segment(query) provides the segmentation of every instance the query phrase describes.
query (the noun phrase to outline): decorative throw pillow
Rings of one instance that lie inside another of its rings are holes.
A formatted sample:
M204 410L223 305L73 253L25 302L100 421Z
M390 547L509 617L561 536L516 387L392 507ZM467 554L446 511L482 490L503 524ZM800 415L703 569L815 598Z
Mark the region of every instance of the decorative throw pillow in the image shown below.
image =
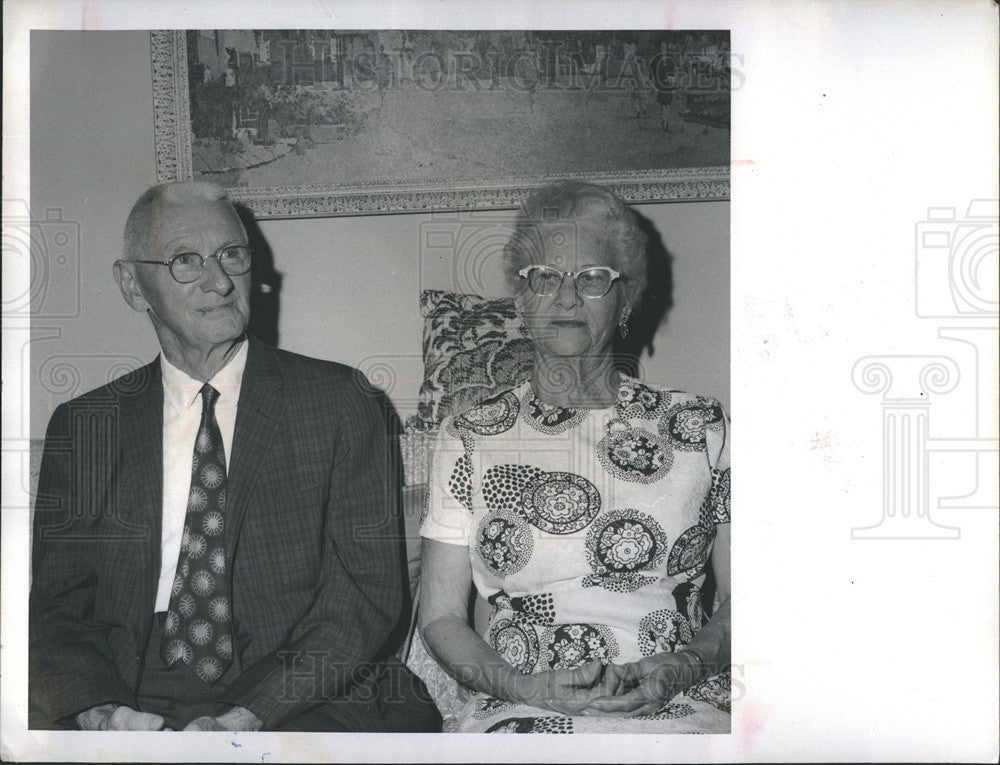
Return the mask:
M418 413L408 418L406 425L409 432L435 431L445 417L463 411L500 391L517 385L530 377L533 361L533 346L521 327L512 299L486 299L478 295L426 289L420 296L421 313L424 317L423 354L425 373L419 394Z

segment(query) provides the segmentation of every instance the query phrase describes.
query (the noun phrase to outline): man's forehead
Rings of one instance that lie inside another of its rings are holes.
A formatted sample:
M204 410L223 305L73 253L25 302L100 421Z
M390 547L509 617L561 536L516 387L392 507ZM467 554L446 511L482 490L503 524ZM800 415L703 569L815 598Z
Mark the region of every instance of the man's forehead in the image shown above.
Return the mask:
M233 207L223 200L185 200L163 204L153 217L150 235L162 242L185 236L201 236L213 234L221 236L243 236L243 226Z

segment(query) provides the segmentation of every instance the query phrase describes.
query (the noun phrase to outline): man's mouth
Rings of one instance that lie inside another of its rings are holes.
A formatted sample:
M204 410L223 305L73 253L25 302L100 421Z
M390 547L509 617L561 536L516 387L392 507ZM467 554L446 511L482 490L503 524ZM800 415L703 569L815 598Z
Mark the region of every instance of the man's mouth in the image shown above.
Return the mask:
M205 314L209 313L223 309L231 308L234 304L232 301L227 303L215 306L209 306L198 309L201 313Z

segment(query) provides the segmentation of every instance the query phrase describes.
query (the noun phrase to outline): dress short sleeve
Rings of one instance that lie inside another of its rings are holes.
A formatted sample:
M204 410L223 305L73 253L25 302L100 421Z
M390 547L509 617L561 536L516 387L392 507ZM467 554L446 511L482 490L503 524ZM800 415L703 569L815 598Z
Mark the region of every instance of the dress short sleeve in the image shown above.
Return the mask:
M442 423L435 444L431 465L426 514L421 524L420 533L422 537L450 544L468 546L473 517L472 508L473 480L471 456L449 417Z
M720 404L712 398L711 405L721 416L706 429L706 446L712 479L710 491L706 501L706 515L710 516L713 523L717 525L731 522L731 500L730 496L731 482L730 457L731 426L729 417Z

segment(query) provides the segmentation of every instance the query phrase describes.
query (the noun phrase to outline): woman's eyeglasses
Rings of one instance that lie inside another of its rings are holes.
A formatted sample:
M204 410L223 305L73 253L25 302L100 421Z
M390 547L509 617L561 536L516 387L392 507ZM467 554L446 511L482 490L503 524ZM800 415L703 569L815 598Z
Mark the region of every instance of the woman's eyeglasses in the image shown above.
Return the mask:
M564 278L569 277L573 279L577 293L586 298L600 298L609 293L616 279L621 278L621 274L612 268L602 266L587 268L577 272L564 272L548 266L532 265L521 269L518 273L520 277L527 279L528 285L533 293L540 296L550 296L558 292Z
M202 275L206 259L200 254L196 252L181 252L164 261L152 260L134 260L130 262L163 265L168 266L172 277L179 283L190 283L198 280ZM230 276L237 276L245 274L250 270L252 258L252 251L247 245L228 245L219 249L212 257L217 258L223 272Z

